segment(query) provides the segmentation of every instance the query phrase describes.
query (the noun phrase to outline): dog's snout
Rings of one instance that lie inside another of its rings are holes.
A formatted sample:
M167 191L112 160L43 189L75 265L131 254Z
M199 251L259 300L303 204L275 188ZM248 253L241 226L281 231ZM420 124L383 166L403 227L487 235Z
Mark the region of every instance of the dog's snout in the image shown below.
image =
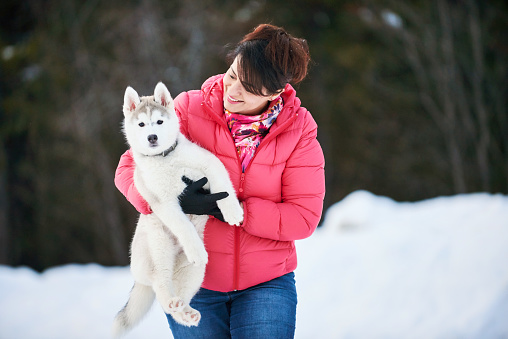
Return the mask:
M153 134L148 136L148 141L153 144L154 143L158 140L158 139L157 135Z

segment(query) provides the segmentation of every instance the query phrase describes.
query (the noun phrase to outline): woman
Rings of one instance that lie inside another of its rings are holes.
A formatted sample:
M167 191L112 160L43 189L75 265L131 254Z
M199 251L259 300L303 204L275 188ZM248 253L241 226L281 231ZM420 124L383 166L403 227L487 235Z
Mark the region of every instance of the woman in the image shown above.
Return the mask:
M185 327L174 322L171 316L167 316L174 338L294 338L297 297L293 272L297 265L294 241L311 235L320 220L325 189L324 182L324 157L317 139L317 126L310 113L301 106L291 83L296 84L305 78L310 58L305 40L292 37L284 29L270 25L260 25L243 39L230 54L231 65L226 74L216 75L205 81L201 89L182 93L175 98L175 108L180 120L182 133L192 141L211 151L223 162L229 173L244 211L244 221L241 227L234 227L222 222L215 201L223 196L212 197L201 189L205 181L189 182L181 197L182 210L187 213L212 215L206 226L204 239L209 258L202 287L191 302L191 306L201 312L201 320L198 327ZM129 150L122 157L114 179L117 186L140 213L151 213L150 208L137 191L133 182L134 164Z

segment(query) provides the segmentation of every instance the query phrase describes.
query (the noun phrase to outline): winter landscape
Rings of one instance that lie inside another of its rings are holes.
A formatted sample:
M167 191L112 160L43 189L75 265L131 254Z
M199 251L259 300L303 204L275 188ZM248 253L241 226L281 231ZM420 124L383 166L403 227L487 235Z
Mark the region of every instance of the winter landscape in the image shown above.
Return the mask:
M508 338L508 196L483 193L443 197L412 203L401 203L363 191L356 191L328 209L323 224L311 238L297 242L300 263L296 273L299 298L296 338L304 339L339 338ZM28 268L0 266L0 339L51 339L110 338L110 326L117 311L123 306L132 284L128 267L104 267L93 263L85 265L74 264L49 269L40 274ZM156 303L146 319L124 338L171 338L165 317Z

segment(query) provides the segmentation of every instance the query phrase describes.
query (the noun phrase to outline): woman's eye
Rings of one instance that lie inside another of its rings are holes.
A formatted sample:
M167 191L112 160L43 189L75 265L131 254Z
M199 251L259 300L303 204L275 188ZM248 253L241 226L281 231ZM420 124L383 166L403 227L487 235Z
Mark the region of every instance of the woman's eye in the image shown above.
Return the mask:
M157 123L159 125L163 124L163 121L162 120L158 120Z
M142 122L138 124L140 127L144 127L146 125Z

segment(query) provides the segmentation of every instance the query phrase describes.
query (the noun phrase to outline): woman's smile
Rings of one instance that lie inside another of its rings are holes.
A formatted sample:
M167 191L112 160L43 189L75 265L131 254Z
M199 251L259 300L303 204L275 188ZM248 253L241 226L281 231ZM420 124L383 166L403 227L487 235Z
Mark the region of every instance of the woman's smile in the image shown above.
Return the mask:
M227 101L231 103L232 104L237 104L243 102L243 101L235 99L229 95L227 95Z

